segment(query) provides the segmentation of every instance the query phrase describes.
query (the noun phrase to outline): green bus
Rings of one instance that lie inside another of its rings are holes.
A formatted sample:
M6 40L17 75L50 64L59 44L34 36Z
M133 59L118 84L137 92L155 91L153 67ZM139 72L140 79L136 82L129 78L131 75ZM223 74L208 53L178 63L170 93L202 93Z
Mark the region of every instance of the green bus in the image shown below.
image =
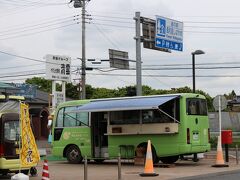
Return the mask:
M98 162L102 162L106 159L116 158L120 152L122 158L130 159L135 157L140 151L146 151L147 141L151 139L152 147L153 162L156 163L160 160L164 163L175 163L181 156L193 154L196 158L196 154L206 152L210 150L209 137L209 123L206 99L203 95L190 93L185 93L181 94L173 94L149 96L143 96L119 98L69 101L61 104L56 109L53 122L52 133L53 131L52 152L54 156L65 157L71 163L78 163L82 161L83 157L87 156L88 159L93 159Z

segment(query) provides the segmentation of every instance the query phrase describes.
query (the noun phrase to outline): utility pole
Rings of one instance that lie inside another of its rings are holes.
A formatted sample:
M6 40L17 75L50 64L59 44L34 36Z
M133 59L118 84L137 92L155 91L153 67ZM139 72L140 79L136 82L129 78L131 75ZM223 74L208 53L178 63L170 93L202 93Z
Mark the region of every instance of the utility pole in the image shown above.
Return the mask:
M86 1L91 1L89 0L74 0L74 7L77 8L82 8L82 55L81 62L82 66L81 71L81 87L82 91L80 97L80 99L86 99L86 40L85 42L86 37L85 33L86 29L86 24L85 26L86 20Z
M82 0L82 78L81 76L82 80L82 90L81 99L86 99L86 70L85 72L86 68L86 52L85 43L86 45L85 38L86 38L85 33L86 28L85 23L85 0Z
M137 96L141 96L142 94L142 74L141 70L142 72L141 63L141 31L140 22L141 24L140 19L140 12L136 12L135 14L135 18L134 19L136 22L136 34L135 38L136 42L136 78L137 86L136 84L137 88Z

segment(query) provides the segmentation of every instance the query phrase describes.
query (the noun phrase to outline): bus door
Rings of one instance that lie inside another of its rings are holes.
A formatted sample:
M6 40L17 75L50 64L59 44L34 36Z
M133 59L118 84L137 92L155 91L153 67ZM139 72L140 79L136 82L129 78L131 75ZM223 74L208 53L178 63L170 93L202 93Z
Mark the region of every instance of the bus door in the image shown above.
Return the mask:
M19 157L19 139L20 135L19 122L19 115L14 113L8 114L3 114L0 120L1 120L2 126L1 126L2 128L0 132L1 132L1 142L0 146L1 156L2 156L7 159L18 159Z
M208 124L207 109L206 100L197 98L188 98L187 101L187 105L188 125L188 131L191 142L192 145L196 145L196 146L205 144L208 140Z
M92 135L92 145L93 149L92 154L93 152L93 157L98 158L108 157L108 145L107 126L107 121L106 112L93 112L92 114L91 112L91 117Z

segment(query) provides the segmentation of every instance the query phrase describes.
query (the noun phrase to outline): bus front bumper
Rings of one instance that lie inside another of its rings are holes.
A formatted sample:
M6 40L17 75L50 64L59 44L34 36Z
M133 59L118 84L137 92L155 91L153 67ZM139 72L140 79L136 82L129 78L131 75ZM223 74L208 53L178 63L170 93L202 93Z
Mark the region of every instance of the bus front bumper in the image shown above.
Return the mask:
M0 158L0 169L5 169L11 171L16 171L20 169L20 163L19 159L10 159ZM21 170L26 170L32 168L30 167L34 167L38 164L34 164L30 166L21 166Z
M180 154L183 154L192 153L190 154L195 153L202 153L210 151L210 144L202 145L193 145L189 144L189 145L180 146L179 149Z

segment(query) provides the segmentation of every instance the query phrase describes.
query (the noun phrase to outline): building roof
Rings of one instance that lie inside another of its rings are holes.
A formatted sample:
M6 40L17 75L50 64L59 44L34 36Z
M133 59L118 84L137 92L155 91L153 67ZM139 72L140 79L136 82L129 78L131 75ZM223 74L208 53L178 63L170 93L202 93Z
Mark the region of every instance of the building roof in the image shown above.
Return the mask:
M26 97L26 94L30 93L28 92L21 95L24 96L25 96L25 101L30 104L36 104L41 105L48 106L49 101L50 97L48 92L46 92L39 90L36 88L35 87L36 92L36 96L34 92L34 96L32 98L28 97ZM10 94L12 95L17 94L22 90L19 88L14 86L14 84L12 84L0 82L0 94ZM67 98L65 99L68 101L73 99Z
M49 93L42 91L37 89L36 92L36 97L34 98L26 98L26 102L28 103L35 104L41 104L48 105L49 101Z
M18 90L18 88L14 87L15 86L6 83L0 82L0 93L4 94L8 93L11 94Z
M239 105L240 103L240 96L236 96L233 100L228 101L228 105Z
M34 98L26 98L26 102L30 104L41 104L48 105L50 98L51 98L48 92L45 92L37 89L36 92L36 97ZM73 99L67 98L66 97L66 101L69 101Z

